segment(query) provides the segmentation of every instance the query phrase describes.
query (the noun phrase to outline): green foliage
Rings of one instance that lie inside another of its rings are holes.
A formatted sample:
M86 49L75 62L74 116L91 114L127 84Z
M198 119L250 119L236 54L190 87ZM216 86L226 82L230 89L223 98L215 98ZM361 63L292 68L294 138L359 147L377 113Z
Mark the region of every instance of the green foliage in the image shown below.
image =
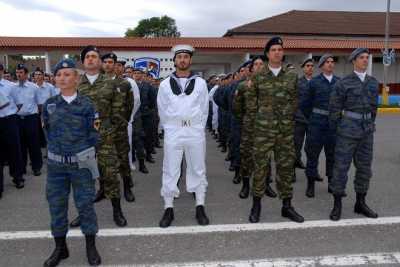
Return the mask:
M165 15L161 17L154 17L140 20L138 24L134 29L130 28L129 27L125 33L125 37L144 37L148 38L157 37L180 37L180 33L177 28L176 23L174 19Z

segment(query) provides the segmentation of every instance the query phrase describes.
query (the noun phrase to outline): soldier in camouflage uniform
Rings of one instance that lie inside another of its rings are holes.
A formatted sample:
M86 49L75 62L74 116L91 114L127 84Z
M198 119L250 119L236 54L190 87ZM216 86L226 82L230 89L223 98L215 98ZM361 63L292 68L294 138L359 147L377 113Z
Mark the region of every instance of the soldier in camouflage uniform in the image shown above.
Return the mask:
M85 73L81 78L78 88L79 93L88 97L91 99L99 113L100 125L99 131L100 135L100 139L97 151L98 164L100 173L99 181L104 183L104 193L106 197L111 200L113 211L113 219L117 226L123 227L128 224L122 212L120 201L120 183L118 175L119 171L119 162L116 150L115 141L115 132L122 127L127 127L127 123L124 117L124 102L121 94L112 80L108 80L106 76L100 73L101 64L100 53L96 47L89 45L82 50L81 55L81 60L85 69ZM71 223L71 227L79 225L79 217Z
M133 202L135 198L131 190L131 185L133 185L129 161L129 155L130 149L128 137L128 129L122 125L116 129L115 138L114 138L120 165L119 166L119 173L123 180L124 196L127 202ZM124 112L123 117L127 124L130 119L133 108L133 96L131 84L121 76L117 76L115 69L115 64L117 60L117 56L113 53L109 53L102 56L103 69L108 78L113 81L116 85L117 91L120 91L124 102L123 101Z
M334 197L334 206L329 218L335 221L340 220L342 207L342 198L344 195L351 163L353 160L356 170L354 182L354 187L356 194L356 202L354 208L354 212L370 218L377 218L378 214L367 206L365 200L372 174L371 168L373 156L373 142L375 127L375 121L377 113L379 84L377 80L366 73L369 60L369 51L365 48L359 48L354 50L349 59L353 63L354 71L337 83L330 97L329 114L329 120L330 126L337 134L333 172L333 177L331 183L332 192Z
M297 74L286 68L282 67L283 53L283 40L279 37L275 37L270 39L267 43L264 51L269 60L267 67L263 70L252 77L251 82L256 92L256 105L257 109L255 117L254 132L253 157L254 163L253 196L253 204L249 218L249 221L253 223L259 222L261 210L261 199L265 192L266 186L265 178L268 170L268 160L273 152L276 163L277 173L276 181L280 197L283 201L283 206L281 212L282 216L296 222L303 222L304 218L294 210L291 204L291 200L293 195L293 187L292 187L294 172L295 151L294 144L294 117L297 107Z
M251 86L250 76L248 79L239 84L233 103L232 108L233 113L237 119L241 122L240 156L240 175L242 178L242 188L238 196L243 199L248 198L250 190L250 178L253 172L254 166L252 154L253 144L253 136L255 115L257 110L256 105L257 99L254 87ZM272 198L276 198L277 194L273 190L270 185L272 181L271 176L271 161L269 158L266 180L266 187L265 194ZM257 57L252 60L249 68L251 72L250 75L257 73L265 67L264 60L262 57Z
M69 257L69 253L66 242L66 237L68 230L68 209L69 195L72 186L75 204L82 222L81 231L85 235L88 261L90 265L99 265L101 260L95 245L95 237L98 230L97 219L93 202L95 194L95 179L98 175L98 171L95 156L95 146L98 140L98 133L95 127L95 120L98 115L92 102L89 98L77 93L77 83L79 79L79 75L72 60L66 59L59 62L55 68L57 87L61 89L61 94L50 98L45 103L43 109L43 121L48 143L48 172L46 188L46 194L49 206L51 221L51 231L56 243L56 248L44 264L45 267L53 267L58 265L60 261ZM87 156L81 157L82 153Z

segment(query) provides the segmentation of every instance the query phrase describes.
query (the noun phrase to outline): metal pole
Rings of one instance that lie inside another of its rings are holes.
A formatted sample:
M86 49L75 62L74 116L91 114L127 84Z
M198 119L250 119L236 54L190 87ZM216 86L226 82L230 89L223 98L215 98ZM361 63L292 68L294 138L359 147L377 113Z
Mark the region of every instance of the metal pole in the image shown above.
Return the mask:
M385 36L385 42L384 40L385 49L384 51L387 56L389 53L388 49L389 49L388 45L389 39L389 30L390 12L390 0L387 0L387 6L386 17ZM384 65L384 71L383 84L384 88L386 88L387 82L388 66Z

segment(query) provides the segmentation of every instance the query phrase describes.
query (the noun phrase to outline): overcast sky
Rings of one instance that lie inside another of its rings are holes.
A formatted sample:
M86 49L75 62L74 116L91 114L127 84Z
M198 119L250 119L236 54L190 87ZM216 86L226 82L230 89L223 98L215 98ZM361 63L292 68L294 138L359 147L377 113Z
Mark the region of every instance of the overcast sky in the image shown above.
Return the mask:
M168 15L176 20L178 28L182 35L187 37L222 36L228 29L294 9L301 10L337 10L360 11L386 11L386 0L253 0L243 0L239 1L227 0L162 0L114 0L110 1L88 0L33 0L29 1L19 0L0 0L0 16L1 20L0 31L0 36L84 36L88 37L103 36L123 36L128 27L135 27L140 19L156 16ZM400 12L400 0L392 0L392 11Z

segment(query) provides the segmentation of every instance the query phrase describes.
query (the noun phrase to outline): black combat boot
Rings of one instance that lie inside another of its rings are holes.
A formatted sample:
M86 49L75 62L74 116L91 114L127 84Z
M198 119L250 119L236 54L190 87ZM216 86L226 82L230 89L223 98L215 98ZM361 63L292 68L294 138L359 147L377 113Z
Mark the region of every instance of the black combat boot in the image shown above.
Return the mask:
M146 161L151 163L155 163L155 161L151 154L151 152L147 153L146 154Z
M315 181L313 177L307 177L307 186L305 195L309 198L314 198L315 196Z
M161 228L165 228L169 227L174 219L174 215L173 208L168 208L166 209L165 210L163 216L159 223L159 225Z
M290 220L298 223L302 223L304 222L304 218L299 214L296 212L294 208L291 204L291 198L285 198L287 199L283 199L283 204L281 212L282 217L284 217L290 219Z
M253 197L253 206L252 206L249 218L249 221L252 223L258 223L260 219L261 207L261 198L259 197Z
M133 202L135 201L135 197L131 190L131 183L132 179L129 175L128 177L124 177L123 180L124 196L127 202Z
M95 235L85 235L86 245L86 250L88 262L90 266L97 266L101 264L101 258L96 248L95 243Z
M266 195L271 198L275 198L277 197L277 193L273 190L271 186L271 182L267 180L266 184L265 195Z
M113 218L116 225L120 227L123 227L127 225L127 222L122 212L122 211L119 198L112 198L111 201L113 209Z
M370 208L367 205L365 201L366 193L357 193L356 196L356 202L354 207L354 211L355 213L364 215L365 217L372 218L378 218L378 214Z
M235 184L239 184L241 181L240 170L240 168L239 167L235 167L235 174L232 181Z
M301 159L297 159L295 163L295 168L304 169L306 168L304 164Z
M342 206L342 195L334 195L334 206L330 214L330 218L332 221L336 221L340 220L341 216Z
M221 151L222 153L226 153L227 151L227 145L226 144L222 144L221 148L222 146Z
M81 224L79 214L77 217L70 222L70 226L71 228L75 228L80 227Z
M200 206L196 206L196 216L195 216L198 223L200 225L204 226L209 224L209 219L206 214L205 211L204 206L202 205L198 205Z
M60 262L60 261L69 257L69 253L66 242L66 236L62 236L64 237L56 237L54 238L56 246L50 257L44 262L43 266L46 267L53 267L57 266Z
M322 182L323 180L323 179L318 173L317 177L314 177L314 180L318 182Z
M239 196L241 199L245 199L249 197L250 185L250 178L248 177L243 177L242 180L242 188L239 194Z
M145 163L144 159L140 159L139 162L139 171L145 174L148 174L149 172L145 164Z
M99 202L107 197L105 197L104 186L104 182L103 180L99 180L99 189L96 194L94 201L94 203L95 203Z
M24 180L21 176L21 178L13 178L12 181L17 189L20 189L24 188Z

